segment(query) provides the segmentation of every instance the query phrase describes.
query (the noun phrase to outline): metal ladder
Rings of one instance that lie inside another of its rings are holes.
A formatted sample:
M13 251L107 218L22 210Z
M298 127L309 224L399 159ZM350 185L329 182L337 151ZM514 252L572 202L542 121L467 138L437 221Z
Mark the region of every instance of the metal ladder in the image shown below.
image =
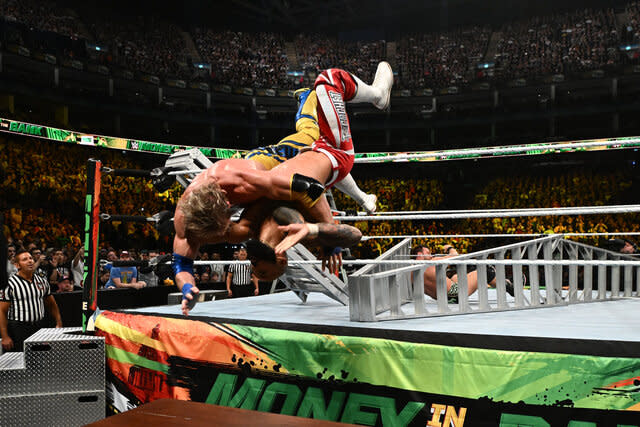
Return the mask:
M552 235L540 238L449 258L445 260L411 261L407 256L403 259L411 243L410 239L406 239L377 259L384 262L366 266L351 275L349 281L350 319L356 321L378 321L484 312L505 311L557 306L630 297L640 297L640 290L632 284L640 282L640 265L634 257L617 253L565 239L563 235ZM431 267L435 267L437 299L433 300L423 294L423 271ZM457 303L449 302L447 292L447 267L454 267L457 274L458 288ZM472 267L477 270L477 295L469 299L467 274ZM490 299L487 271L490 266L494 266L496 280L494 297ZM512 276L513 296L507 297L506 278Z
M193 149L173 153L165 162L165 167L169 168L173 171L188 171L205 170L214 164L198 149ZM193 173L189 174L176 175L177 181L185 188L187 188L191 181L195 178L197 174Z
M304 302L306 302L309 292L319 292L324 294L346 306L349 302L348 283L348 277L342 268L340 275L344 280L328 272L322 270L321 265L316 263L312 264L304 264L290 265L280 279L283 283L297 295ZM287 255L290 261L317 261L317 259L307 248L299 244L287 251ZM326 190L325 195L329 204L332 209L336 210L335 201L330 190ZM350 254L347 248L343 253Z
M290 265L280 279L286 286L290 289L305 303L310 292L319 292L324 294L344 305L348 305L348 288L346 283L336 276L322 270L320 264L315 263L311 264L304 264ZM298 244L287 251L287 255L290 261L316 261L317 259L308 249L301 244Z

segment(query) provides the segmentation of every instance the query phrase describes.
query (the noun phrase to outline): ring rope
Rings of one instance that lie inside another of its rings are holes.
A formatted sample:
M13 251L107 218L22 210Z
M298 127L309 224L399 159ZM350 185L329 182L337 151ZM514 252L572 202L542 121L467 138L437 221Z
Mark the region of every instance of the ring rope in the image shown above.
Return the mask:
M197 169L195 170L190 170L172 171L168 172L167 175L174 176L183 175L194 174L198 174L204 171L206 169Z
M393 215L416 214L432 214L436 215L443 214L452 214L461 212L476 213L492 213L498 211L502 211L505 209L490 209L453 210L434 210L412 211L382 211L369 214L365 212L358 212L356 216L374 216ZM570 210L578 208L588 208L590 207L560 207L556 208L517 208L509 209L510 212L534 212L543 209L553 209L556 211ZM349 211L344 211L332 210L332 212L338 214L335 218L341 218L341 216L348 216ZM608 205L607 208L623 208L631 205ZM601 206L593 206L591 208L597 208Z
M527 145L492 147L486 147L474 149L444 150L428 152L409 153L405 153L374 157L365 157L355 158L354 163L373 163L395 161L415 160L432 157L436 160L446 160L446 157L457 157L489 155L494 156L524 154L530 154L531 151L542 150L556 150L586 148L594 147L627 146L634 146L640 145L640 138L624 138L627 140L590 141L580 142L550 143L542 143Z
M343 259L342 264L345 265L416 265L420 264L435 265L501 265L510 266L516 264L520 265L537 266L551 265L562 266L572 265L583 266L595 266L599 265L614 266L627 266L640 267L640 261L623 259L619 260L533 260L523 259L517 260L505 259L501 260L495 259L459 259L453 258L424 260L410 259L397 259L389 260L367 259L357 259L351 260ZM233 261L194 261L194 265L231 264L249 264L251 261ZM323 261L319 259L315 260L289 260L289 265L308 265L319 264ZM634 255L625 255L632 257Z
M442 214L420 214L394 215L386 215L340 216L334 216L335 219L343 221L384 220L423 220L446 219L460 219L481 218L547 216L576 215L634 213L640 212L640 205L620 205L618 206L597 206L566 208L535 208L523 210L521 209L498 209L469 213L465 210L459 211L452 211Z
M249 260L196 260L192 263L195 265L225 265L236 264L240 265L249 264L252 262Z
M587 233L573 232L557 234L553 233L549 234L545 233L515 233L475 234L449 234L413 235L382 235L364 236L360 239L363 241L375 239L395 239L418 238L422 239L435 238L502 238L539 237L546 237L552 235L575 237L614 236L636 236L640 235L640 232L593 232Z
M544 260L537 260L521 259L517 260L505 259L501 260L495 259L458 259L454 257L445 259L417 260L413 259L409 260L404 259L386 260L368 259L346 260L341 261L343 265L409 265L414 266L419 264L436 265L500 265L509 266L516 265L539 266L565 266L569 265L584 266L613 266L640 267L640 260ZM290 260L289 265L302 265L319 264L322 260Z
M515 264L536 266L553 265L561 266L572 265L582 266L587 265L628 266L640 267L640 261L630 260L533 260L523 259L517 260L506 259L502 260L494 259L458 259L454 258L424 260L410 259L379 260L375 259L361 259L349 260L343 259L342 265L367 265L371 264L382 265L415 265L419 264L438 265L501 265L510 266ZM248 261L194 261L194 265L228 264L248 264ZM319 259L315 260L289 260L289 265L308 265L319 264L323 261Z
M564 266L567 265L575 265L582 266L586 265L631 266L640 267L640 261L624 260L530 260L526 259L514 260L507 259L503 260L493 259L458 259L454 258L424 260L410 259L397 259L389 260L367 259L361 259L351 260L343 259L342 265L367 265L371 264L380 265L416 265L420 264L435 265L504 265L509 266L515 264L535 266L554 265ZM196 260L193 265L219 265L242 264L250 264L250 260L230 260L226 261L208 260ZM322 264L321 258L314 260L289 260L289 265L305 265Z

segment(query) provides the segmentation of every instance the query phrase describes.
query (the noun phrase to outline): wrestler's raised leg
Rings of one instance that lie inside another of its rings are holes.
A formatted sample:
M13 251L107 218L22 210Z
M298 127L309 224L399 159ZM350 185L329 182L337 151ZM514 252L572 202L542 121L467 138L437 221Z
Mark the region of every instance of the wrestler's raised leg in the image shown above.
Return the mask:
M318 181L319 183L324 184L333 174L331 161L327 156L319 152L309 150L305 151L273 168L267 173L272 174L275 182L287 181L290 184L293 174L300 174ZM316 204L308 210L308 214L316 221L329 222L333 220L329 206L323 194Z
M374 194L367 194L360 189L350 173L342 180L335 183L335 188L348 195L352 198L369 213L372 213L376 211L377 196Z
M327 182L327 179L331 176L332 166L331 162L328 157L321 153L309 150L305 151L273 168L270 173L276 176L289 179L294 174L301 174L314 179L323 184Z
M298 109L295 118L295 128L297 132L306 135L311 138L311 142L305 145L310 145L319 138L319 132L317 114L317 97L315 92L308 88L303 88L295 91L294 95L298 102Z
M390 93L393 82L393 73L390 64L385 61L379 63L373 83L369 85L365 83L356 76L353 77L357 83L357 88L354 97L346 101L353 103L362 103L366 102L371 103L377 108L383 110L388 109L390 102Z

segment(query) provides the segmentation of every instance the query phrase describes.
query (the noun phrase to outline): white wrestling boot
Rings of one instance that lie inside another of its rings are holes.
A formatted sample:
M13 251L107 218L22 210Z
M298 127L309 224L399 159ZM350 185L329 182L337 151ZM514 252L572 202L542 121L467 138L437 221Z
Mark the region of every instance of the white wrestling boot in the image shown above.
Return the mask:
M335 188L348 195L355 200L358 205L365 209L368 213L372 213L376 211L377 196L374 194L368 194L362 191L358 186L350 173L344 178L335 184Z
M386 61L382 61L378 65L373 84L369 86L356 76L352 75L357 83L357 89L354 98L348 101L351 103L362 103L367 102L373 104L377 109L384 110L390 107L390 92L394 81L393 74L390 64Z
M374 80L372 86L380 91L380 98L376 101L373 102L375 107L381 110L386 110L390 105L390 94L394 79L392 70L390 64L385 61L381 61L378 65Z
M359 206L363 207L366 211L367 213L372 214L370 213L375 213L377 208L377 196L374 194L367 194L363 199Z

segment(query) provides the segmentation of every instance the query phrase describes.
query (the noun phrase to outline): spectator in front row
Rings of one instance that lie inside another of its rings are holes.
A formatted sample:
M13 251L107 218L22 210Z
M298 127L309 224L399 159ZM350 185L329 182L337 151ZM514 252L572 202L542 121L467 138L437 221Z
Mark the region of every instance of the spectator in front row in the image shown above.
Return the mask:
M80 247L73 259L71 263L71 269L73 281L73 285L77 287L83 287L84 269L84 248Z
M58 288L56 292L60 293L65 292L70 292L74 290L74 286L70 276L64 275L66 276L59 276L58 281Z
M112 265L111 263L118 260L118 257L115 251L116 250L111 249L107 251L106 259L108 263L109 264L106 264L104 268L111 271Z
M23 248L15 253L14 264L18 272L10 277L6 288L0 291L0 334L2 338L2 346L5 351L23 351L23 344L24 340L46 326L45 317L46 312L54 319L57 328L62 327L61 315L55 300L51 293L49 283L45 278L35 275L35 263L30 253Z
M107 283L108 283L110 276L110 270L103 267L100 267L98 279L98 288L105 288Z
M207 264L202 264L204 265L199 265L195 266L195 272L201 276L205 273L209 274L211 271L211 265ZM207 261L209 260L209 256L207 252L201 251L200 253L199 260L202 261Z
M141 267L138 272L138 277L140 281L145 282L147 287L154 287L158 286L158 277L154 271L154 269L151 265L146 267ZM153 250L149 251L145 249L140 252L141 260L149 262L158 256L158 251Z
M49 266L46 257L42 252L42 250L36 247L36 248L29 250L35 263L35 274L39 276L44 278L48 278L49 272Z
M126 288L131 288L140 289L146 286L145 281L138 281L138 272L136 267L114 267L112 266L109 280L105 285L105 289ZM120 261L131 261L128 251L122 251L120 257Z
M216 282L221 281L225 281L225 266L221 264L210 264L210 274L212 281ZM218 251L211 253L211 261L221 261L221 255ZM214 279L214 272L217 277L217 279Z
M57 291L59 278L63 276L67 276L71 277L71 263L68 258L66 251L59 249L55 249L50 261L51 269L49 276L49 280L51 287L54 292Z
M14 264L14 258L16 254L16 246L10 243L7 247L7 263L6 265L7 277L9 277L13 274L17 273L17 270Z

